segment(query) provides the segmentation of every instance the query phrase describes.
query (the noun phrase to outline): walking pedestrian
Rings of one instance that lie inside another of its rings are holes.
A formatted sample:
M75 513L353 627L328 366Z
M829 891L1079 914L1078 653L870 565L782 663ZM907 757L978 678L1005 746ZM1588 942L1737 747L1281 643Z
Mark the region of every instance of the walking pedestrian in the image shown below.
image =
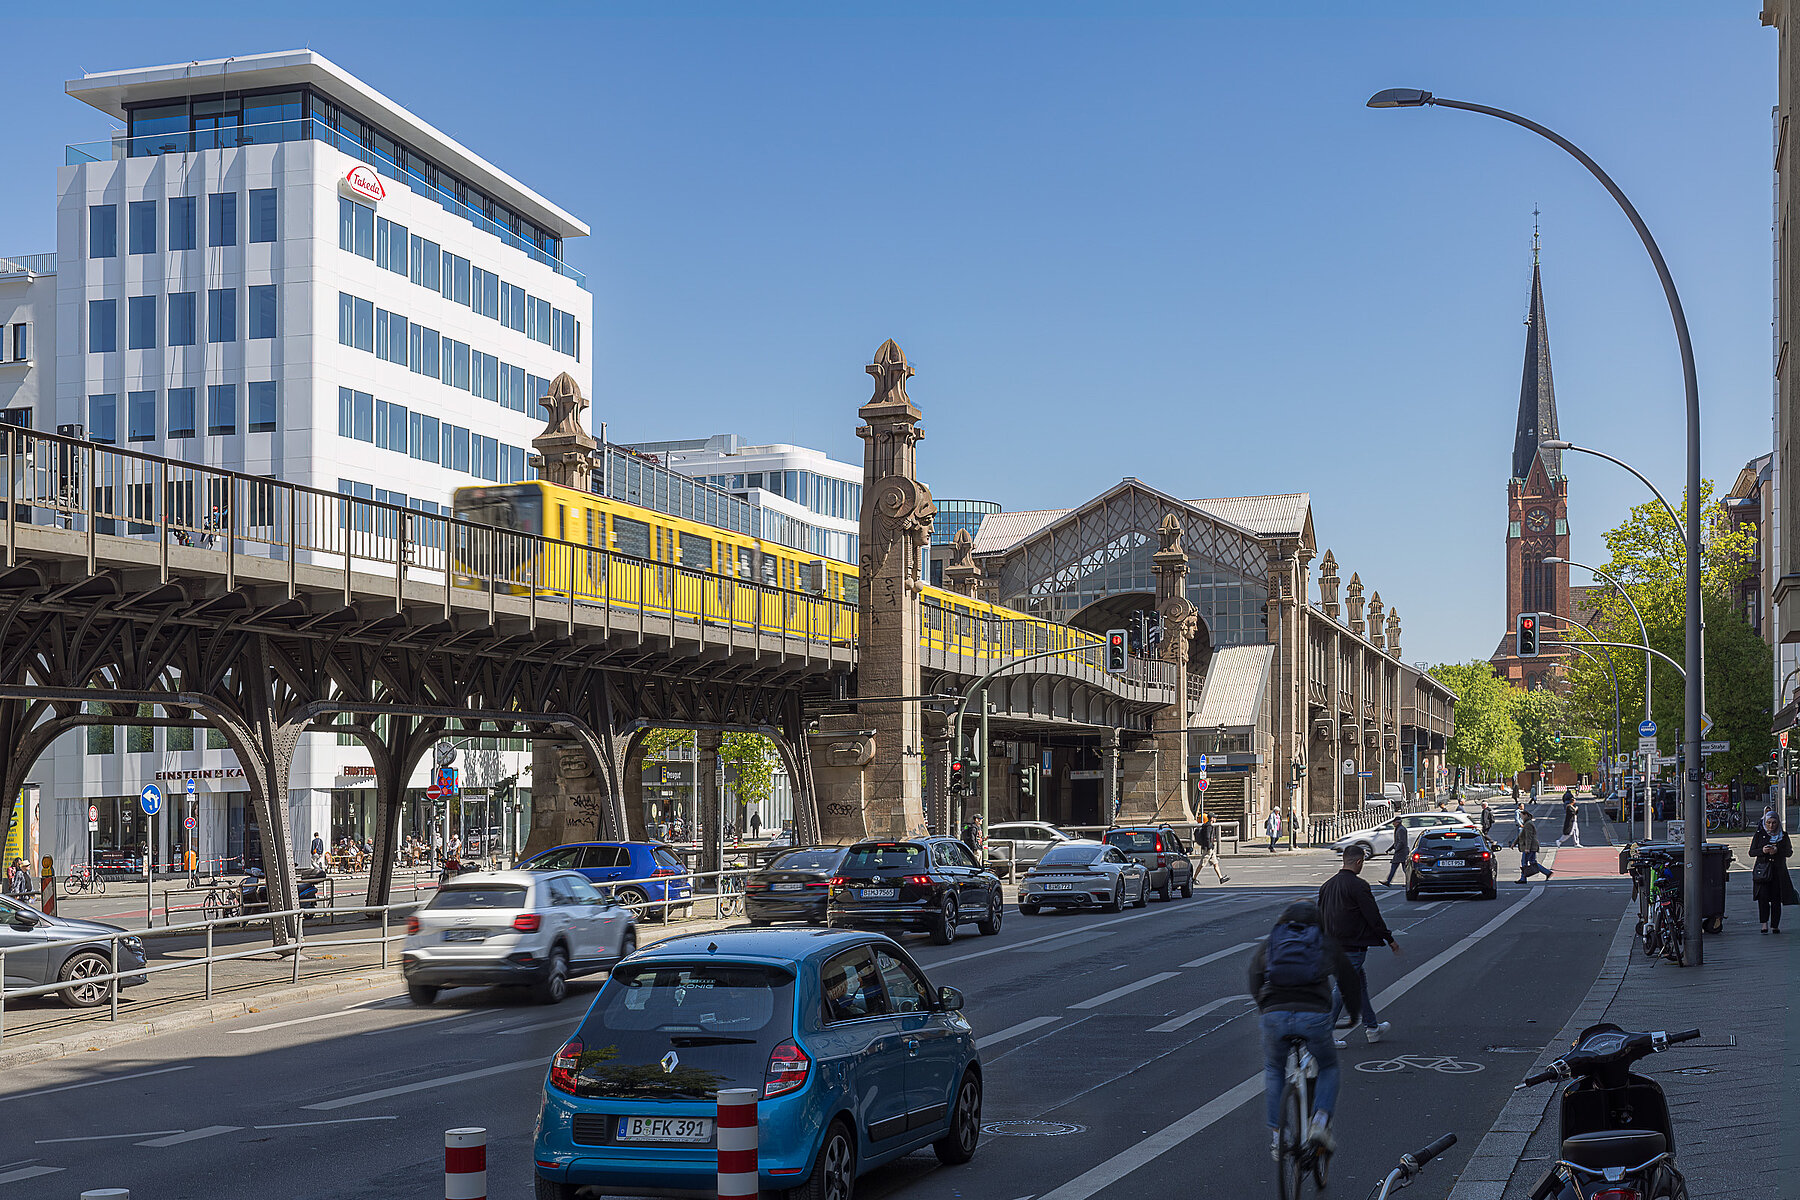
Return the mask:
M1282 825L1282 820L1279 810L1272 807L1264 825L1264 830L1269 840L1269 852L1274 854L1281 833Z
M24 865L22 858L15 857L7 876L6 889L8 895L20 898L30 895L32 890L29 872Z
M1578 813L1576 799L1572 789L1565 789L1563 800L1564 810L1561 835L1556 842L1557 847L1571 841L1574 847L1580 848L1577 817Z
M1220 884L1229 882L1229 876L1224 874L1220 863L1218 830L1213 821L1210 813L1202 813L1200 822L1195 831L1195 843L1199 850L1200 861L1195 870L1196 875L1210 863Z
M1792 839L1782 828L1778 816L1772 811L1765 814L1762 826L1753 837L1750 848L1750 855L1753 861L1753 895L1757 903L1762 933L1780 933L1781 907L1800 904L1787 864L1793 852Z
M1492 811L1485 799L1482 804L1479 818L1481 830L1485 836L1490 835L1495 819Z
M752 809L748 821L752 839L760 839L762 822L758 810Z
M1384 886L1392 886L1393 878L1397 871L1403 872L1403 868L1409 849L1408 831L1401 816L1396 816L1393 821L1393 843L1391 854L1390 870L1384 881Z
M1384 920L1368 883L1359 877L1365 861L1361 848L1354 846L1344 851L1341 869L1320 888L1318 899L1325 932L1342 947L1356 974L1362 997L1361 1006L1365 1037L1369 1043L1379 1042L1392 1025L1379 1020L1367 980L1366 957L1372 947L1385 944L1397 956L1401 950ZM1332 1009L1332 1024L1336 1023L1339 1014L1350 1007L1345 995L1341 994Z
M1271 1155L1280 1161L1280 1106L1285 1084L1286 1037L1303 1036L1318 1067L1317 1086L1306 1137L1329 1152L1334 1144L1328 1127L1340 1083L1336 1049L1343 1044L1332 1035L1333 981L1354 1010L1365 1002L1360 976L1344 950L1323 931L1320 909L1312 902L1300 901L1288 905L1268 937L1256 947L1248 968L1249 992L1257 1002L1265 1066L1266 1119L1271 1133Z
M1518 814L1519 829L1512 843L1521 853L1521 876L1517 883L1527 884L1533 874L1540 872L1548 879L1553 877L1553 872L1539 864L1537 858L1539 843L1534 821L1529 812L1521 805Z
M315 872L323 869L324 864L325 844L320 834L316 830L312 838L310 846L311 862L312 868Z

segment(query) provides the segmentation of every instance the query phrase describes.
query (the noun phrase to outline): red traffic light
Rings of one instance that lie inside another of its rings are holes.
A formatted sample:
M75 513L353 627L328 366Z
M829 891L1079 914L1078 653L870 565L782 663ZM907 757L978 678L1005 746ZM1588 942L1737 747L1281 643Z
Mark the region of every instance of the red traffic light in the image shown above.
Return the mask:
M1528 630L1535 628L1535 620L1529 617L1524 617L1521 621L1522 628Z
M1122 634L1114 633L1110 639L1112 646L1118 646L1122 645L1124 639Z

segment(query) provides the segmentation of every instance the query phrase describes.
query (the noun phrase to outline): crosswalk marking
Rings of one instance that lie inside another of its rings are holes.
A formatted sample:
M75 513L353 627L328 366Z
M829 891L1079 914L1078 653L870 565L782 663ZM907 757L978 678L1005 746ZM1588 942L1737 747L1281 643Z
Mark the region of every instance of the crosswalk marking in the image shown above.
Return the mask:
M1184 968L1190 968L1206 965L1224 958L1234 955L1259 944L1255 941L1247 941L1206 955L1179 965Z
M1172 978L1176 978L1179 972L1169 971L1159 973L1111 990L1086 1000L1069 1005L1069 1009L1084 1010L1096 1008L1114 1000Z
M1037 1017L1014 1025L977 1039L977 1049L984 1049L991 1045L1017 1037L1054 1023L1058 1019L1053 1017Z
M227 1133L240 1131L242 1127L228 1126L210 1126L203 1128L162 1137L136 1143L136 1145L147 1147L162 1148L204 1139Z
M1249 995L1235 995L1216 999L1195 1009L1150 1028L1150 1032L1172 1032L1177 1031L1211 1012L1227 1005L1252 1000Z
M66 1168L34 1166L21 1168L0 1173L0 1184L22 1181L63 1171Z

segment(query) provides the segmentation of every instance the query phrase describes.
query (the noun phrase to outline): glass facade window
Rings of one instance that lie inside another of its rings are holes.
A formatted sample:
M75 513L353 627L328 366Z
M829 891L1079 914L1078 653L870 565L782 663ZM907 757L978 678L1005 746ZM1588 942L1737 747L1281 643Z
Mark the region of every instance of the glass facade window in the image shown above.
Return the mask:
M133 391L128 393L128 437L131 442L142 442L155 440L157 433L156 391Z
M238 341L237 301L237 290L229 289L208 289L208 343L229 343Z
M158 298L154 296L137 296L127 298L127 349L153 349L157 347L157 310Z
M195 434L196 389L192 387L170 388L167 394L168 422L168 439L192 438Z
M247 387L247 405L248 431L252 433L276 431L278 421L278 401L276 384L272 381L250 382Z
M234 434L237 430L237 389L235 384L208 385L207 391L208 435L221 436Z
M12 361L27 361L29 345L28 323L15 323L12 327Z
M235 192L208 194L208 245L212 247L231 247L238 245L237 222L237 196Z
M375 214L371 207L359 204L347 197L339 197L339 239L340 249L372 260L375 256Z
M441 269L440 256L442 252L438 243L413 234L410 240L411 282L437 292L440 287Z
M376 218L375 259L377 266L404 276L409 275L409 232L407 227L380 217Z
M411 417L409 449L411 457L428 462L437 462L440 454L440 428L438 419L418 412L412 412Z
M250 243L272 243L278 240L278 202L276 188L264 189L251 189L248 194L248 232Z
M117 351L117 301L112 299L89 300L88 310L89 318L89 353L106 353Z
M88 436L91 441L112 444L117 440L116 422L117 414L116 394L93 394L88 397Z
M111 258L117 256L117 205L89 205L89 258Z
M128 253L135 255L156 253L157 248L157 205L154 200L129 202L127 214L128 234Z
M168 343L171 347L195 345L197 332L196 319L196 294L192 292L168 294Z
M278 331L277 285L256 285L248 288L248 337L253 340L275 338Z
M500 310L502 323L519 332L525 332L527 294L520 288L503 282L500 285Z
M972 537L977 533L984 515L1001 511L1001 505L995 502L972 500L947 500L939 502L934 500L936 514L933 522L932 545L950 545L954 543L957 531L966 529ZM860 516L860 509L858 505L858 511L850 516Z
M442 256L442 279L441 295L452 302L464 305L470 305L471 283L471 266L468 259L443 251Z
M171 198L168 202L168 247L171 251L194 250L197 245L197 198L189 196Z

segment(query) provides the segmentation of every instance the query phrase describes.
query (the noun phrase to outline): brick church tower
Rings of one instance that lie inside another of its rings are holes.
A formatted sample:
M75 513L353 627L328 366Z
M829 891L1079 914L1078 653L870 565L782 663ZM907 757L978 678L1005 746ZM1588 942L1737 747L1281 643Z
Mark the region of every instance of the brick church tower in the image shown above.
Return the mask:
M1568 558L1567 484L1560 451L1538 449L1541 440L1559 438L1548 338L1534 234L1534 260L1522 381L1508 493L1505 632L1492 660L1496 673L1517 687L1552 686L1563 672L1559 659L1549 653L1531 660L1515 657L1514 627L1517 613L1533 611L1571 616L1568 566L1543 562L1546 557ZM1556 636L1559 626L1550 622L1543 628L1546 641Z

